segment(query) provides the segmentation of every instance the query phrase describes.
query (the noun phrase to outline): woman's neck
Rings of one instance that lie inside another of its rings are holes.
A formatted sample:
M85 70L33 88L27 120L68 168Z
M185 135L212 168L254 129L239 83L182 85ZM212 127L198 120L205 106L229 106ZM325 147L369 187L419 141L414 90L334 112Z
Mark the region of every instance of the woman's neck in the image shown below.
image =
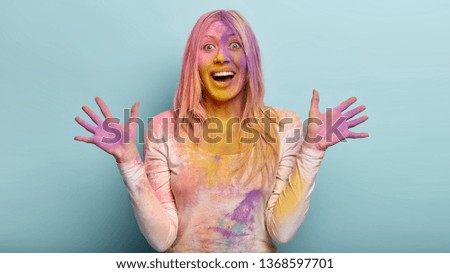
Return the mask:
M230 101L222 102L218 101L207 98L206 99L205 107L208 117L213 118L217 118L222 121L227 121L231 119L236 118L241 119L243 114L243 105L242 100L240 94Z

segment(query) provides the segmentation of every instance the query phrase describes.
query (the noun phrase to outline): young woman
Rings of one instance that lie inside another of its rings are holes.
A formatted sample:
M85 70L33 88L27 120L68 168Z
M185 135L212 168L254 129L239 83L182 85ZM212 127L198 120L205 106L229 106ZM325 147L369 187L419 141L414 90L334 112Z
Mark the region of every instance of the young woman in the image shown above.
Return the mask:
M133 105L130 120L125 124L109 122L113 117L105 103L98 97L96 101L106 119L99 118L87 105L82 108L94 122L96 127L77 116L76 121L94 135L90 137L76 136L75 140L94 144L115 157L129 194L135 215L141 231L152 247L158 251L181 252L271 252L276 251L273 241L284 243L293 238L302 223L308 208L315 177L326 149L347 138L364 138L369 134L349 132L349 129L367 120L367 116L351 119L366 108L362 105L343 113L357 99L352 97L325 114L319 111L319 93L314 89L308 121L307 135L303 135L303 123L295 113L263 105L264 87L259 48L254 34L249 25L241 15L235 11L218 10L202 15L192 30L185 49L180 80L172 109L155 116L148 127L144 147L144 160L142 161L136 146L136 119L138 115L138 103ZM119 133L115 141L111 141L112 130Z

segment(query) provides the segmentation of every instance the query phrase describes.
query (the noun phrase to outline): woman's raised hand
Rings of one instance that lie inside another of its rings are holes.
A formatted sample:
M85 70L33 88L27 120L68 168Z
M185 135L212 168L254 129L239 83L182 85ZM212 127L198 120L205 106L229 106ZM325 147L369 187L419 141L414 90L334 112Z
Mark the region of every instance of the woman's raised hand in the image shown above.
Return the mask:
M87 122L78 116L75 119L82 127L93 134L93 136L76 136L74 139L78 141L94 144L111 155L113 155L117 162L125 162L134 159L140 159L136 144L136 136L137 122L131 122L138 118L138 110L139 102L137 102L132 106L130 118L127 122L123 124L118 122L118 119L114 118L104 101L100 98L96 96L95 100L101 111L105 119L100 118L94 111L87 106L82 107L83 111L91 118L95 125Z
M356 97L352 97L346 100L337 106L329 110L325 113L321 113L319 109L319 93L314 88L311 101L311 105L308 122L308 131L307 136L305 139L305 145L321 150L325 150L329 147L348 138L363 138L368 137L368 133L355 133L348 130L364 122L369 118L366 115L358 118L352 119L352 118L366 109L364 105L361 105L345 112L344 111L354 103L357 101Z

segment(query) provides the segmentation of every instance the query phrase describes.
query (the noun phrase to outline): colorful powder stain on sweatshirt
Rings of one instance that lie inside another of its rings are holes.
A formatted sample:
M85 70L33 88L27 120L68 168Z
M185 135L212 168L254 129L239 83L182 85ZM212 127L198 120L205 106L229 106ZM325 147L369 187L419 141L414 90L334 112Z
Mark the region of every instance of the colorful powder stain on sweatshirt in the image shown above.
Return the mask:
M215 227L210 227L210 229L220 233L227 241L228 244L233 244L237 240L241 238L249 235L253 233L254 227L255 215L257 207L263 195L262 190L255 189L247 193L245 197L234 210L232 213L225 214L223 219L219 220L219 225Z

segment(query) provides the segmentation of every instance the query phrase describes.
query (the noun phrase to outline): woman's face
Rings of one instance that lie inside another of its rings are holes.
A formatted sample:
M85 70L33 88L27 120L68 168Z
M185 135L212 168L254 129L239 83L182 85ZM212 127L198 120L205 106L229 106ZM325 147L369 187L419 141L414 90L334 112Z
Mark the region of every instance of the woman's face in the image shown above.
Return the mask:
M241 41L236 33L226 25L220 21L216 21L210 25L202 38L198 56L200 77L205 87L207 99L213 100L217 102L226 102L238 97L242 97L242 90L244 86L246 77L246 69L247 65L245 56Z

